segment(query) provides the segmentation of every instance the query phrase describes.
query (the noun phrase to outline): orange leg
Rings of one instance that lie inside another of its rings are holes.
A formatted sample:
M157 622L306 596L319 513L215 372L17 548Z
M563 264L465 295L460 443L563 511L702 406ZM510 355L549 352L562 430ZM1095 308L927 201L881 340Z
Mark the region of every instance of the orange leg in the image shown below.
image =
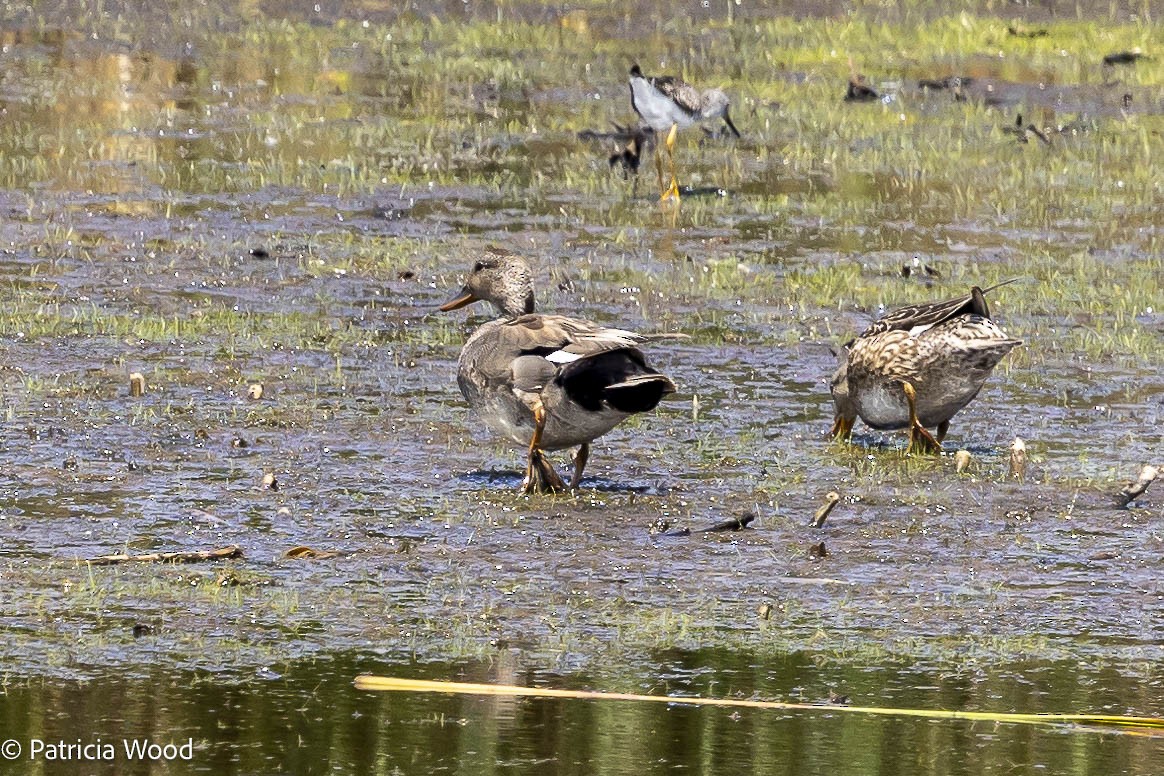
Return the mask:
M574 456L574 471L571 480L570 487L573 491L578 488L581 481L583 472L589 457L590 451L590 447L588 443L583 443L578 449Z
M830 436L834 439L840 441L847 440L850 438L855 422L855 418L847 418L838 413L834 418L834 423L830 431Z
M920 424L916 409L916 391L910 382L902 380L902 388L908 403L910 418L910 442L907 452L917 452L925 454L932 454L941 452L942 448L940 443Z
M567 489L560 476L546 458L540 446L546 420L546 412L539 398L533 408L535 429L530 441L526 474L520 489L524 494L561 492Z

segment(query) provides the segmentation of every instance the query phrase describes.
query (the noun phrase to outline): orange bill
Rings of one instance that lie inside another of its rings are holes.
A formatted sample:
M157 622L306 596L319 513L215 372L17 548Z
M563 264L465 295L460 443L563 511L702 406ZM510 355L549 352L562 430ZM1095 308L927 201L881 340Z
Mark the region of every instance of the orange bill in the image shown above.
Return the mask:
M461 308L478 300L478 298L467 288L463 288L455 297L439 307L439 311L452 311Z

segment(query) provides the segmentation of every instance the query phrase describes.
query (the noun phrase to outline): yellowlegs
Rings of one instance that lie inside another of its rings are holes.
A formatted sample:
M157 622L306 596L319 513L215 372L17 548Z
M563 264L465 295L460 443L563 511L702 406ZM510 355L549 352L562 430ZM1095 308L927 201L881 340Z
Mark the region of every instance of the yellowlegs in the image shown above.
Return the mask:
M1011 338L990 319L985 294L998 286L983 290L975 286L968 295L944 301L901 308L877 320L849 345L847 355L829 383L837 413L831 433L838 439L848 438L858 415L871 427L880 430L910 428L910 451L938 452L951 418L975 397L993 369L1021 340ZM936 440L925 428L937 426Z
M645 335L558 315L535 314L531 270L523 258L507 252L493 251L478 257L463 289L440 309L448 312L480 300L489 301L502 316L481 326L466 342L459 358L458 381L462 394L480 419L495 431L522 446L528 446L528 461L522 488L525 493L562 491L567 488L542 451L578 446L570 488L578 488L589 455L590 443L633 414L653 410L664 396L677 390L672 380L649 366L637 346L656 339L680 338L684 335Z
M721 89L712 89L702 92L675 76L645 76L636 63L630 71L631 106L656 134L656 163L662 200L679 198L673 155L673 149L677 132L694 124L721 118L736 137L741 136L729 115L729 98ZM670 164L670 186L664 186L659 135L666 132L665 143Z

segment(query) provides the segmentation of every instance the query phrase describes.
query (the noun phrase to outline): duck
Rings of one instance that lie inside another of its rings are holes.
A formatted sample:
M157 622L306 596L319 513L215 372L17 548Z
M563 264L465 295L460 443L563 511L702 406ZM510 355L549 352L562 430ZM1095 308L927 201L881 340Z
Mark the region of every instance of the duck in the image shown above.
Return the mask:
M675 171L673 151L678 130L697 124L721 118L737 139L740 133L730 118L730 100L722 90L714 88L701 92L675 75L645 76L638 64L634 64L629 73L632 108L656 134L656 162L662 201L673 199L677 202L680 196ZM670 163L670 184L664 187L662 163L658 138L661 133L666 133L665 145Z
M536 313L531 267L520 255L497 249L485 251L475 259L464 287L439 309L446 313L482 300L491 304L500 316L478 327L466 341L459 356L457 380L461 393L478 419L499 435L527 449L527 462L520 490L527 494L567 491L567 486L546 457L545 452L577 447L569 490L578 489L590 454L591 443L634 414L653 411L664 398L678 389L671 379L649 365L639 346L650 341L683 338L681 334L642 334L561 315Z
M870 427L879 430L910 429L909 452L939 453L953 417L973 400L997 364L1023 340L1011 337L991 319L985 294L1015 280L1009 280L985 289L973 285L969 294L942 301L903 307L886 314L849 343L829 384L836 411L831 433L836 440L848 439L858 416ZM936 428L936 437L926 429Z

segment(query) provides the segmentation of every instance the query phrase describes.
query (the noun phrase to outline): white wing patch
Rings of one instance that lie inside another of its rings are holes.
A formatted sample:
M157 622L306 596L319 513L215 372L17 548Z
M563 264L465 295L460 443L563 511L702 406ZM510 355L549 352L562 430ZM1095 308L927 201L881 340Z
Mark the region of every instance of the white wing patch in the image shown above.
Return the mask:
M557 350L545 356L546 360L556 364L566 364L583 358L583 356L578 354L568 352L565 350Z

